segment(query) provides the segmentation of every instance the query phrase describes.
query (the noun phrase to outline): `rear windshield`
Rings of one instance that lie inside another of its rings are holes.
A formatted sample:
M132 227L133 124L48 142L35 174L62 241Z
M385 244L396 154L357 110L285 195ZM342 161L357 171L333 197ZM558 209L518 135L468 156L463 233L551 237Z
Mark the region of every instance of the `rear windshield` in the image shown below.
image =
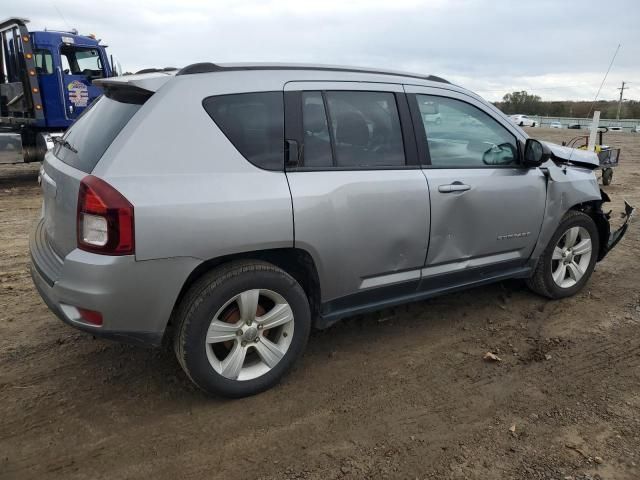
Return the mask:
M142 104L120 102L103 95L85 110L56 145L54 151L55 156L65 163L86 173L91 173L108 147L132 117L140 108Z

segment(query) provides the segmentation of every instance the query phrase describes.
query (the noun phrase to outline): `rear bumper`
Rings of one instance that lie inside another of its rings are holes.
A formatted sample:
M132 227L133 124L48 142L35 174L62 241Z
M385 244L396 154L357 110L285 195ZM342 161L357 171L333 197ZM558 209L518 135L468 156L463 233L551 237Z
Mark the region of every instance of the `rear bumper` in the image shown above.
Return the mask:
M94 335L123 342L148 345L159 345L178 295L188 276L198 264L199 260L188 257L142 261L136 261L133 256L105 256L82 251L77 249L68 254L55 269L51 268L52 251L47 242L38 237L40 224L32 232L30 244L32 265L31 274L37 290L49 308L65 323ZM76 307L97 311L102 314L103 325L97 326L84 322ZM57 278L50 278L48 273L56 270Z

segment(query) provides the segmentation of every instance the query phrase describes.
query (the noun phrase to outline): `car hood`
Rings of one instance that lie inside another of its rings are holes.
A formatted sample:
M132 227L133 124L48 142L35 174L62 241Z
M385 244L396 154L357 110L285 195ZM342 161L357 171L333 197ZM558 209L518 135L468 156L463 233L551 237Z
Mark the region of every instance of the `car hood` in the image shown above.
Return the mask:
M599 158L595 152L579 149L564 146L548 142L542 142L551 150L552 158L555 161L561 163L574 164L594 169L600 166Z

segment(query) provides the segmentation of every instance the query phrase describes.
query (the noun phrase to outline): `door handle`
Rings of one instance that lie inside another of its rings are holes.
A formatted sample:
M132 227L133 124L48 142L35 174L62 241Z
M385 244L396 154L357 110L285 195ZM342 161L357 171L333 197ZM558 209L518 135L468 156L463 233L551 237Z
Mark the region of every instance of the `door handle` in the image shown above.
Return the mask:
M454 183L446 185L441 185L438 187L438 191L442 193L462 192L470 190L471 188L469 185L463 184L459 182L454 182Z

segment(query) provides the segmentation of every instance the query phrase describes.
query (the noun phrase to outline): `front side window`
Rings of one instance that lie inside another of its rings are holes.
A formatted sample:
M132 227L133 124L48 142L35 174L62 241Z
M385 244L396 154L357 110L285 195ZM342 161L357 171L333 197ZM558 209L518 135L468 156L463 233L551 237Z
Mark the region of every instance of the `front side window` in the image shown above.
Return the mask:
M53 73L53 64L51 52L49 50L41 49L36 49L34 52L34 56L36 68L37 75L45 75Z
M283 92L259 92L214 96L206 98L203 102L204 109L229 140L244 157L256 166L270 170L282 170L284 166L284 117Z
M462 167L473 168L517 165L517 139L507 129L485 112L465 102L451 98L417 94L416 98L426 134L432 166L443 168L458 168Z

